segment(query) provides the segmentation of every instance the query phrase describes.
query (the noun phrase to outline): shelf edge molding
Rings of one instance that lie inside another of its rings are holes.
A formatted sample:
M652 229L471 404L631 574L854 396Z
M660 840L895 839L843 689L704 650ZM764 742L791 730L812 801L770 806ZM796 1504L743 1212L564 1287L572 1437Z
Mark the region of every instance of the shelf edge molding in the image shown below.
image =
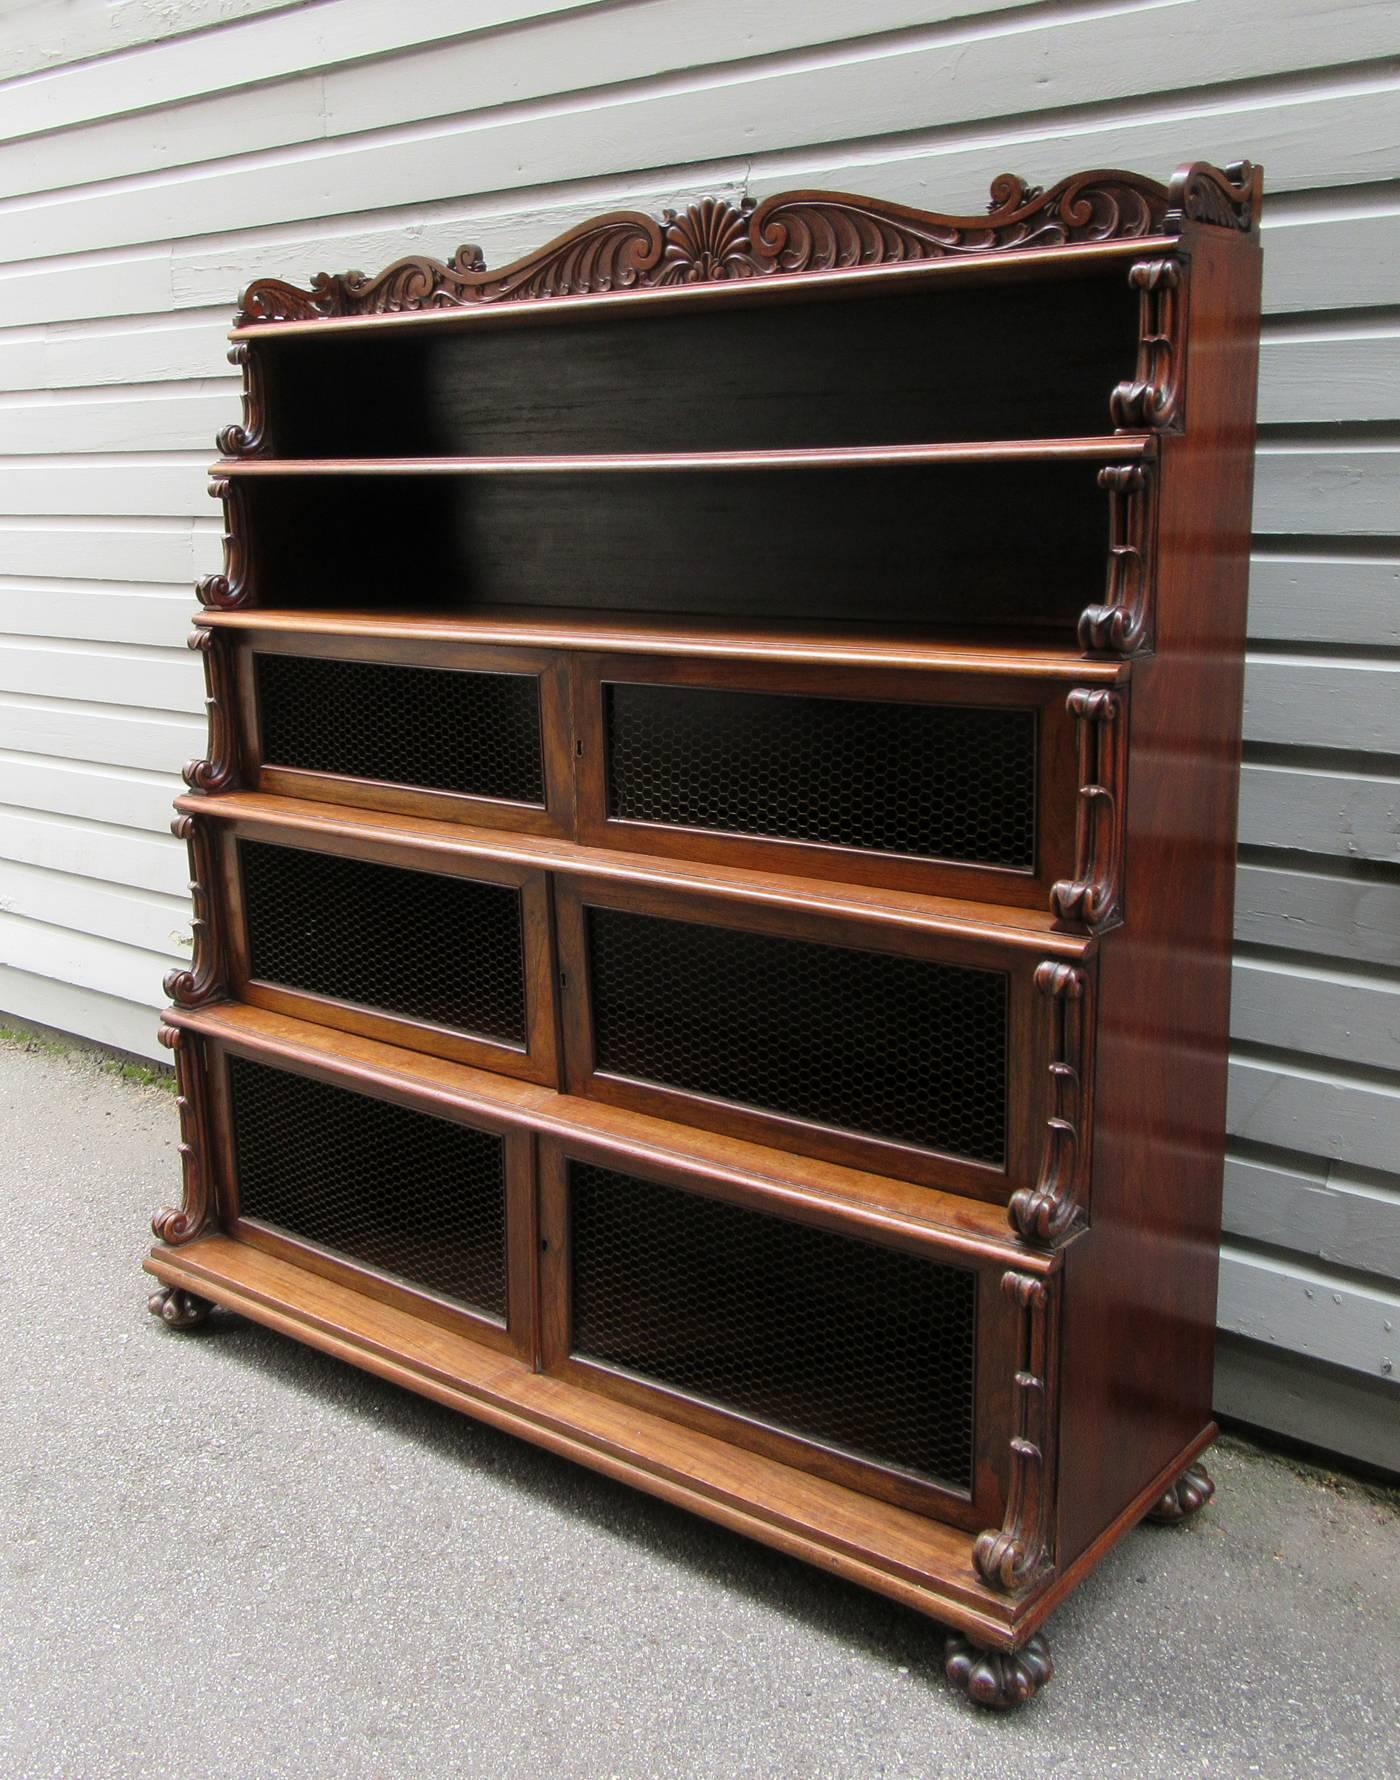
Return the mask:
M420 255L398 260L376 275L317 273L308 290L277 279L256 279L244 292L236 326L437 309L820 272L1182 233L1190 223L1246 231L1257 227L1262 191L1259 171L1246 161L1221 169L1200 161L1179 168L1168 185L1118 170L1085 170L1044 189L1008 173L994 179L985 216L937 213L841 192L799 190L735 204L711 197L656 218L636 211L616 211L582 223L504 268L489 269L478 246L465 244L447 263Z

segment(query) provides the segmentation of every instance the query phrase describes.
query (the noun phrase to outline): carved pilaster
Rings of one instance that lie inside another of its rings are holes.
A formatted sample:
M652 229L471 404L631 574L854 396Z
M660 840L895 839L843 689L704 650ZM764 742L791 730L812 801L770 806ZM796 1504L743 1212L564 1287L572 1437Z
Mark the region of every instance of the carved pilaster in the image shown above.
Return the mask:
M213 794L234 788L239 778L235 722L233 714L234 690L230 644L221 633L208 630L195 630L188 639L188 648L202 655L206 682L207 757L188 761L183 770L184 782L194 790Z
M1127 708L1121 693L1105 688L1076 688L1068 694L1067 709L1076 722L1079 766L1079 788L1076 821L1075 877L1056 881L1051 888L1051 910L1061 920L1099 929L1120 918L1126 816Z
M233 609L249 603L251 596L248 544L249 535L246 506L246 490L235 478L214 476L210 481L209 494L223 503L225 528L223 540L224 567L222 572L204 577L196 584L196 595L203 605L216 609Z
M242 399L243 423L229 423L216 434L217 447L225 457L250 458L266 454L268 447L266 436L267 412L264 363L261 354L244 342L238 342L230 348L227 355L230 362L241 370L243 378Z
M1080 647L1089 652L1129 655L1146 646L1150 638L1150 588L1151 538L1154 510L1154 479L1148 465L1136 464L1106 466L1098 472L1098 484L1109 495L1109 536L1107 576L1104 602L1085 609L1078 626Z
M1044 1280L1012 1270L1002 1275L1001 1290L1022 1312L1020 1365L1015 1375L1014 1421L1017 1431L1011 1442L1010 1484L1002 1529L980 1533L973 1546L973 1565L989 1586L1010 1593L1021 1589L1053 1565L1051 1539L1053 1423L1049 1393L1051 1289Z
M158 1241L177 1246L198 1237L213 1221L210 1137L203 1056L197 1037L164 1023L159 1032L160 1041L174 1052L181 1141L178 1147L183 1177L182 1205L163 1208L154 1215L151 1228Z
M191 965L174 968L164 979L164 991L173 1003L190 1009L228 998L224 920L219 897L211 894L215 865L208 826L185 813L172 820L171 828L176 838L187 841L191 878L193 958Z
M1062 962L1046 961L1037 968L1034 979L1037 990L1049 1000L1051 1019L1049 1071L1052 1085L1052 1113L1047 1122L1041 1162L1035 1187L1021 1189L1010 1199L1009 1214L1014 1228L1026 1241L1050 1247L1073 1227L1082 1212L1088 1161L1086 1110L1088 1059L1085 972Z
M1139 344L1134 379L1116 386L1110 401L1112 419L1119 430L1163 429L1181 426L1181 344L1184 339L1185 280L1182 262L1174 258L1138 261L1130 268L1129 285L1139 293Z

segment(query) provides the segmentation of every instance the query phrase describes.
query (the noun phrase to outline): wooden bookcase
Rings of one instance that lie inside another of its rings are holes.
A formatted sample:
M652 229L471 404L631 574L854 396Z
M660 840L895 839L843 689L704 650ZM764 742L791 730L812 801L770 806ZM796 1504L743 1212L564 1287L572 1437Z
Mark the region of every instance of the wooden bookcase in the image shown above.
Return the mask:
M908 1604L950 1627L948 1675L986 1706L1026 1700L1052 1672L1042 1624L1063 1595L1142 1517L1177 1520L1207 1500L1210 1421L1258 306L1260 175L1193 164L1164 186L1128 173L1089 172L1042 192L1000 179L985 218L943 216L829 192L602 218L495 272L472 250L314 282L252 284L233 334L246 415L220 435L226 566L199 588L211 739L174 824L191 846L196 955L167 981L183 1126L183 1202L156 1215L152 1309L178 1329L221 1305Z

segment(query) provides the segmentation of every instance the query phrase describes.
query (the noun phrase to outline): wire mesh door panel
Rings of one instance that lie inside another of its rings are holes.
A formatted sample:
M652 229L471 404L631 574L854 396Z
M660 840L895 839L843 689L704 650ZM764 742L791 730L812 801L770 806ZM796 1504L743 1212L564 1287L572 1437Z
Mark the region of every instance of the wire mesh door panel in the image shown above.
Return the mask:
M533 1187L529 1137L503 1128L479 1111L454 1114L366 1091L361 1081L286 1067L280 1059L222 1050L211 1081L223 1174L223 1218L237 1237L372 1296L449 1326L468 1325L474 1337L525 1355L533 1353Z
M228 895L235 994L253 1004L482 1067L551 1084L557 1081L546 887L542 875L511 864L401 848L355 836L238 821L223 833L223 881Z
M1052 880L1072 874L1076 806L1075 739L1063 684L978 675L610 657L575 661L580 833L590 843L1035 907L1046 905Z
M982 1462L984 1415L1004 1417L1001 1401L980 1402L979 1349L1002 1339L995 1275L927 1244L871 1231L830 1211L795 1216L790 1198L779 1212L761 1191L689 1177L681 1164L641 1163L600 1146L561 1141L541 1145L542 1335L546 1370L888 1500L972 1525L1000 1486Z
M256 784L268 792L540 833L571 834L573 802L568 672L561 656L551 652L489 648L379 636L255 635L240 642L238 657L241 717Z
M1051 1116L1045 1011L1032 990L1037 956L1029 949L775 907L589 881L581 885L559 880L556 890L568 1080L572 1092L892 1176L1002 1201L1032 1180L1043 1117Z

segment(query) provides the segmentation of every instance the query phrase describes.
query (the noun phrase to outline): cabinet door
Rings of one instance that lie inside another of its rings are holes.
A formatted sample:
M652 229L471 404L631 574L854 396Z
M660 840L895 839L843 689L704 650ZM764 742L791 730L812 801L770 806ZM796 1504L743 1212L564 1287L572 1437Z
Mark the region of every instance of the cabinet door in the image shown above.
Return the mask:
M557 1069L547 890L543 875L513 864L245 820L223 823L215 825L222 855L220 877L228 901L231 988L235 997L250 1004L514 1076L554 1085Z
M1075 729L1064 682L998 675L791 666L615 656L575 659L580 837L591 844L991 902L1047 907L1053 881L1074 875L1077 782Z
M1072 1067L1076 1105L1069 1107L1054 996L1042 993L1045 961L1031 947L765 903L588 880L558 880L556 891L568 1084L572 1092L914 1182L1004 1202L1042 1174L1051 1122L1074 1129L1076 1159L1088 1154L1081 1084L1087 1084L1088 974L1074 974L1079 1052Z
M942 1249L930 1231L877 1229L840 1208L764 1191L764 1185L634 1154L583 1136L540 1140L541 1347L544 1370L860 1490L972 1529L1001 1519L1015 1320L998 1286L1002 1265Z
M220 1223L235 1237L430 1321L462 1328L476 1339L528 1358L534 1353L534 1199L530 1138L484 1112L366 1084L352 1072L323 1062L291 1062L222 1042L209 1045L211 1105Z
M239 704L247 777L257 789L271 793L529 832L571 834L573 800L567 672L557 653L349 634L332 635L257 632L236 644Z

